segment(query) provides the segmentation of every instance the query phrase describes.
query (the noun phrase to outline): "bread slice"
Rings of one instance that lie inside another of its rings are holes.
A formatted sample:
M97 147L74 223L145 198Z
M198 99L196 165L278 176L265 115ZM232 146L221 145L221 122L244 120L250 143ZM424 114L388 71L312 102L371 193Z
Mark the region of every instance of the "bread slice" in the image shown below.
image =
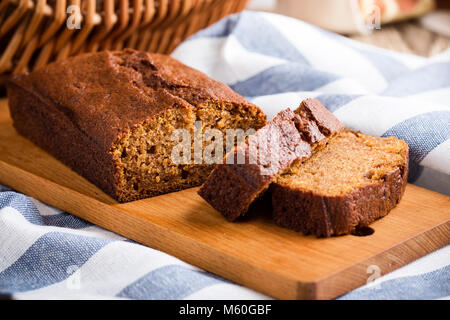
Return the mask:
M309 157L313 150L325 145L328 139L343 129L343 125L316 99L305 99L293 113L290 109L280 112L275 118L240 145L232 152L227 155L223 164L218 164L199 191L199 195L203 198L217 210L223 214L226 219L233 221L247 212L250 206L269 186L273 181L297 159L305 159ZM243 163L237 163L240 154L244 159Z
M248 102L224 84L210 79L204 74L187 66L168 56L143 52L128 49L123 51L88 53L53 63L28 75L15 76L7 83L10 111L17 131L95 184L118 201L123 202L140 199L199 185L206 179L215 164L195 161L193 153L182 163L172 161L172 151L179 142L171 135L178 129L184 129L193 140L195 131L201 133L212 128L224 134L228 128L257 129L265 125L265 115L258 107ZM201 153L209 144L205 141L200 148ZM188 140L189 150L192 143Z
M346 130L329 141L326 147L316 152L307 160L293 164L288 172L281 175L271 186L273 211L274 220L278 225L308 234L324 237L347 234L354 232L355 228L365 226L384 216L399 203L406 187L408 172L408 146L405 142L394 137L383 138L370 136Z

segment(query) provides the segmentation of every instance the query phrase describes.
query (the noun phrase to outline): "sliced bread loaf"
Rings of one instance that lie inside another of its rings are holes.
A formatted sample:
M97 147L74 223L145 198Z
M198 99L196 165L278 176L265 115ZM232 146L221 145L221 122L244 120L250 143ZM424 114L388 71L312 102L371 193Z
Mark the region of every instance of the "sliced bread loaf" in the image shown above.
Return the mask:
M15 76L7 83L10 111L17 131L95 184L120 202L131 201L200 185L206 178L215 165L209 163L192 161L193 156L188 152L182 155L187 159L182 163L173 161L172 152L179 141L172 137L180 128L187 133L187 150L191 150L191 138L196 133L214 129L224 134L228 128L257 129L265 125L265 115L258 107L248 102L224 84L216 81L168 56L126 49L122 51L89 53L59 61L26 75ZM205 144L199 148L200 154L206 148Z

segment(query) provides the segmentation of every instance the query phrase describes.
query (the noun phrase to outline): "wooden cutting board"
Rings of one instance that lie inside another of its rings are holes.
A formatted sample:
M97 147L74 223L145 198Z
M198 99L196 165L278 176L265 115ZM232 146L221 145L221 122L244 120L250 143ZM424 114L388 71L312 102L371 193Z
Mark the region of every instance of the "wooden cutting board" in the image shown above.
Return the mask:
M83 178L21 136L13 129L6 102L4 98L0 103L0 183L8 186L128 238L175 256L185 261L243 285L277 298L294 299L322 299L333 298L366 283L369 278L377 275L374 270L383 275L445 245L450 243L450 198L409 184L402 202L386 217L373 224L374 234L362 237L352 235L323 239L307 236L276 226L270 219L270 213L260 208L255 208L248 217L237 223L229 223L197 195L197 188L124 204L119 204Z

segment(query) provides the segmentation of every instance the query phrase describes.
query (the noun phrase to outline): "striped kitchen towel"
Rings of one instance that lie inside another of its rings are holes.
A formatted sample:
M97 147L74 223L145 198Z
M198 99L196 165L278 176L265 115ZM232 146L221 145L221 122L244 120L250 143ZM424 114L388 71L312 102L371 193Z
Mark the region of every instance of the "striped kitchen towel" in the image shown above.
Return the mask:
M450 195L450 50L427 59L415 56L396 53L368 46L328 32L294 19L267 13L245 12L229 17L200 32L181 44L173 53L174 57L218 80L226 82L235 90L260 106L270 118L284 107L295 108L305 97L316 97L350 128L378 136L394 135L407 141L410 146L412 171L410 181ZM69 298L168 299L263 299L268 297L205 272L163 253L138 244L5 187L0 187L0 296L8 295L21 299ZM377 274L377 270L368 270L368 280L380 275L378 279L341 297L343 299L434 299L450 297L450 245L387 275Z

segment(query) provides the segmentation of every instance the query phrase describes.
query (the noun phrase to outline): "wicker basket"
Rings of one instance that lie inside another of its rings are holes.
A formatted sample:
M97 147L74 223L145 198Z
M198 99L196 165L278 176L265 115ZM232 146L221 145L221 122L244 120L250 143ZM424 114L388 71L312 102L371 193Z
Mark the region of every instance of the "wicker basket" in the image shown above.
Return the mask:
M51 62L84 52L91 52L110 49L134 48L151 52L170 53L181 41L195 32L213 23L226 15L244 10L248 0L53 0L0 0L0 75L25 73L34 70ZM79 29L68 27L69 18L72 26L77 22L81 22ZM79 10L72 12L71 7Z

